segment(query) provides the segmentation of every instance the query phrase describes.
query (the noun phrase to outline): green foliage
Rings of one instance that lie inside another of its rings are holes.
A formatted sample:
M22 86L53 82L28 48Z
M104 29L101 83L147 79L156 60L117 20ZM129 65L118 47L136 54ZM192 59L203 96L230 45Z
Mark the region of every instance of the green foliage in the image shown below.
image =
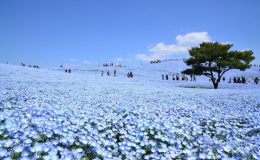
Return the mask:
M9 156L14 160L18 160L21 155L21 153L14 153Z
M250 63L255 57L253 56L253 52L252 50L240 51L230 51L231 47L232 49L233 44L223 44L216 42L215 43L211 42L204 42L198 47L194 47L189 50L189 53L191 57L184 62L189 66L191 66L191 69L187 69L182 72L182 73L187 74L202 75L206 76L210 78L213 84L215 89L217 89L222 76L228 71L232 69L238 69L242 71L243 71L251 67Z

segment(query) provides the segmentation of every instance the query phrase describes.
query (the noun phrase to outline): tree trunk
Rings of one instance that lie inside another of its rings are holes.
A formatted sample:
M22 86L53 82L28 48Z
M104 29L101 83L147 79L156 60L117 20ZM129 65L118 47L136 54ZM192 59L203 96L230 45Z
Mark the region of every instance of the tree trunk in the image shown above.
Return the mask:
M218 79L215 78L211 72L211 80L213 84L215 90L216 89L218 88L218 83L220 82L220 78L222 77L218 77Z
M218 87L218 82L214 82L216 83L213 83L214 87L214 89L217 89Z
M216 78L214 77L211 79L215 90L216 89L218 88L218 79L214 79Z

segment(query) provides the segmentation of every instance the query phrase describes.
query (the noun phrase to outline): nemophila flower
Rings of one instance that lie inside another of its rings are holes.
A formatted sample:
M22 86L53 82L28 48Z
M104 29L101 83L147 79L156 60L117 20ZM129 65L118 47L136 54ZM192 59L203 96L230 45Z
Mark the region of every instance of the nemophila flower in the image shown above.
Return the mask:
M229 146L223 146L223 150L226 152L230 152L231 151L231 147Z
M44 145L43 147L43 151L47 153L50 149L48 146Z
M67 139L65 138L61 138L60 141L61 144L62 142L65 146L67 143Z
M12 158L10 157L6 157L8 158L4 158L3 160L12 160Z
M35 152L39 152L43 151L44 147L44 145L40 143L35 143L33 147L33 151Z
M59 142L58 140L55 140L51 141L53 145L57 145Z
M82 148L78 148L77 147L76 152L80 153L84 151L83 150Z
M18 159L23 160L30 160L32 158L27 157L23 157L23 156Z
M27 157L31 154L26 150L25 151L25 148L21 154L22 157Z
M208 156L204 153L200 153L199 156L200 159L206 159L207 157Z
M54 135L53 134L51 131L47 131L46 134L47 137L50 138Z
M23 151L24 149L24 147L20 145L19 145L17 146L16 146L13 148L14 152L19 153Z
M7 126L8 134L2 135L6 138L15 140L11 147L20 143L25 146L30 146L32 142L25 143L29 136L33 139L33 143L41 138L38 134L38 131L48 137L43 145L49 147L49 151L42 150L47 154L49 154L58 147L60 151L69 150L61 153L62 159L67 154L73 155L75 159L81 159L76 157L77 152L75 150L71 151L65 146L59 146L60 137L63 136L67 141L67 145L74 143L78 146L85 145L81 142L82 137L86 137L86 143L95 149L90 149L91 153L96 152L109 153L116 157L121 157L125 153L126 157L131 157L134 159L141 159L143 150L142 147L149 147L154 148L158 145L151 159L162 159L169 156L170 151L176 151L176 155L187 154L188 150L193 153L185 159L196 155L199 159L197 152L203 151L207 156L213 149L210 145L218 146L216 156L229 155L222 150L225 145L247 147L244 151L234 150L231 154L241 154L240 159L245 159L246 154L251 156L255 151L250 144L257 144L257 138L254 136L247 136L246 133L253 130L253 126L259 125L259 117L252 110L256 110L253 103L247 101L243 103L243 107L241 107L241 99L253 100L252 96L246 96L247 94L231 93L240 96L232 96L231 100L226 101L225 98L231 96L220 96L214 93L208 94L200 94L190 93L185 95L182 90L176 89L175 92L181 95L179 99L174 92L168 91L175 103L171 103L164 97L169 97L165 91L160 92L166 96L149 94L145 96L140 96L133 102L130 101L136 93L128 97L129 101L123 102L119 101L115 103L113 97L107 98L101 94L97 94L101 97L89 96L72 88L67 84L59 83L55 84L57 93L45 87L41 87L49 94L33 94L37 87L41 86L45 83L32 87L31 84L25 88L30 89L30 94L40 98L33 106L28 105L24 106L20 105L8 104L9 109L3 112L0 112L0 116L10 120ZM234 117L245 117L250 121L241 125L239 121L234 120ZM67 92L70 88L70 98L63 98ZM89 142L96 141L98 147L93 147ZM57 131L52 134L48 135L46 130L52 131L53 129ZM170 150L167 152L158 152L159 148ZM28 91L23 91L23 96L28 97ZM95 89L90 89L89 94L96 93ZM200 107L199 111L192 109L192 106ZM6 130L6 127L0 124L0 130ZM166 147L161 147L161 141L165 141ZM125 96L121 89L117 95ZM20 115L24 115L28 122L23 120ZM24 128L20 122L29 124ZM19 131L23 133L24 137L18 136ZM73 137L78 137L79 141L73 141ZM226 94L231 94L230 90L225 90ZM31 117L27 119L26 114L31 114ZM17 108L15 111L9 110L13 107ZM241 129L236 128L235 125L240 125ZM68 81L68 77L60 79ZM21 143L14 139L20 138ZM216 121L215 128L212 121ZM98 132L97 128L101 129L101 133ZM95 101L99 101L97 106ZM202 122L207 123L202 126ZM36 134L31 132L36 130ZM21 152L25 153L26 149ZM41 103L41 107L37 103ZM77 88L77 85L72 85ZM0 145L4 143L5 139Z
M32 142L32 140L30 139L25 139L23 142L27 144L31 144Z
M5 157L9 155L7 150L0 148L0 158L3 157L1 158Z
M14 144L14 140L9 139L5 141L3 146L6 147L10 147Z
M69 155L68 155L63 159L66 160L73 160L74 159L73 156Z

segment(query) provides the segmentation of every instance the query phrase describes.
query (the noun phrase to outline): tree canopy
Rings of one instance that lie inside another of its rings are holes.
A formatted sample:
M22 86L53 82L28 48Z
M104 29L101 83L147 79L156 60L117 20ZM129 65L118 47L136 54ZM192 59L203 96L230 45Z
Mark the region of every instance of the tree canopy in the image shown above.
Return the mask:
M181 73L187 74L202 75L206 76L210 78L213 84L215 89L217 89L220 81L223 75L228 71L232 69L238 69L243 71L251 67L250 62L255 58L253 55L253 51L251 50L239 51L231 51L230 49L232 48L233 44L223 44L216 42L203 42L203 43L198 46L200 47L194 47L189 50L190 58L185 61L186 64L191 67L190 69L186 69Z

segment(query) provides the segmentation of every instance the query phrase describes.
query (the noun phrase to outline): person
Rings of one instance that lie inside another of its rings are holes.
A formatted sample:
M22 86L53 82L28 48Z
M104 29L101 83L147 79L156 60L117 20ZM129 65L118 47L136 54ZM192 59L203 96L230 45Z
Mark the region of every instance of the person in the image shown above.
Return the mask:
M133 74L131 70L130 73L130 78L133 78Z
M259 78L257 76L254 81L255 81L255 84L258 84L259 82Z
M102 70L101 72L101 76L103 76L104 75L104 71Z
M242 83L246 83L246 81L245 77L242 76Z
M175 80L175 74L173 74L173 75L172 78L173 76L172 80Z
M225 82L225 77L222 78L223 82Z
M176 79L177 81L181 79L179 79L179 74L177 72L176 77Z
M114 76L116 76L116 70L114 70Z
M65 69L66 74L67 73L67 69Z
M110 74L108 70L107 72L107 76L110 76Z
M190 81L194 80L193 79L193 75L191 73L190 77Z
M68 69L68 73L71 73L71 69Z
M196 81L196 77L197 76L193 75L193 81Z
M234 84L235 83L237 83L237 80L235 76L233 79Z
M129 79L130 77L130 73L128 71L127 76Z
M164 80L164 74L162 74L162 80Z
M228 83L231 83L232 79L230 76Z
M166 79L167 81L168 79L168 75L167 73L165 77Z
M185 80L185 76L186 75L182 74L182 79L180 80L184 81Z
M241 83L241 77L237 77L237 83Z

